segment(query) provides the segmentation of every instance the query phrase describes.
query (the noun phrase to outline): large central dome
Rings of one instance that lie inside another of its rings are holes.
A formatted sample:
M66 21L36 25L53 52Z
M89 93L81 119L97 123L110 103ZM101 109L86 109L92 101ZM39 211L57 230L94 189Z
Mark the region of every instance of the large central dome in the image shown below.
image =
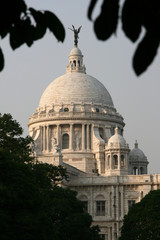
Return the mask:
M81 102L85 103L102 104L110 106L114 107L113 106L113 102L111 97L109 93L102 83L100 83L97 79L82 72L70 72L63 75L61 76L56 79L47 87L42 96L40 100L39 107L50 106L54 105L55 104L62 104L81 103Z

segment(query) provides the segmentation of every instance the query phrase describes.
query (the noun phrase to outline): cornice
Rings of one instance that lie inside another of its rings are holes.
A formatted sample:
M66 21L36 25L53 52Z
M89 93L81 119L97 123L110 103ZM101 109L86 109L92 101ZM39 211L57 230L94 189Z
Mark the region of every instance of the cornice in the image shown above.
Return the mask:
M91 123L95 121L100 121L104 122L108 121L108 122L121 124L124 128L125 124L126 123L124 123L122 118L118 119L114 118L116 117L111 117L109 116L104 118L100 117L95 117L91 118L90 116L88 117L58 117L52 118L54 117L50 118L52 117L45 118L47 117L42 118L38 118L38 117L32 120L32 118L29 119L29 121L28 126L29 126L36 123L48 122L65 121L75 121L73 120L77 121L77 120L81 122L82 121L90 121Z

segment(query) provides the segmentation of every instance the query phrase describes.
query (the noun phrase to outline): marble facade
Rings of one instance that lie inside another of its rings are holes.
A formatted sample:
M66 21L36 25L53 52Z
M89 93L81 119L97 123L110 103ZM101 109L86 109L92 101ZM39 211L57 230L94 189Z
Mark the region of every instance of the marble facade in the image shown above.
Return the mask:
M125 125L123 119L114 106L111 96L105 87L96 79L86 74L86 69L83 63L83 55L78 47L74 46L69 55L69 62L66 73L52 82L43 93L36 111L30 118L28 123L30 136L35 140L35 152L37 160L57 165L61 164L66 167L70 177L70 181L62 184L78 192L77 197L85 203L85 209L93 216L93 224L97 224L100 226L102 239L109 240L114 240L118 239L124 215L127 213L132 204L138 202L151 190L160 188L160 174L151 175L147 174L148 161L145 155L138 147L138 142L135 143L135 148L131 151L123 136L123 129Z

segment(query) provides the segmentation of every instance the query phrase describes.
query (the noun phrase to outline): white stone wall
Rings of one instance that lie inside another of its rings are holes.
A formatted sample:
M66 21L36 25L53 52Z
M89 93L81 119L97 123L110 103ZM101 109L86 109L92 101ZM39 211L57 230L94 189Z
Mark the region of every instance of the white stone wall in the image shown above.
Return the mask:
M130 203L127 201L133 201L138 202L151 190L155 190L159 188L160 180L160 174L154 175L141 175L135 176L131 175L123 176L90 176L76 177L75 179L73 176L68 184L69 188L76 190L78 193L78 198L83 201L88 201L88 212L92 215L93 219L93 224L99 224L101 231L101 233L106 235L106 239L110 240L117 239L120 233L119 230L122 225L124 215L128 213L129 208L128 204ZM96 216L96 200L101 201L105 201L105 216Z

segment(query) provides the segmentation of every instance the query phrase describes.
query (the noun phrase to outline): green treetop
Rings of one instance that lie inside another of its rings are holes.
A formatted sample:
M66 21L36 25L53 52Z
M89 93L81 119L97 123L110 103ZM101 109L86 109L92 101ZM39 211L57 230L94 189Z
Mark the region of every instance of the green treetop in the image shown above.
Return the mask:
M124 218L124 223L122 227L120 240L159 240L160 238L160 190L154 190L149 193L138 203L133 205L130 209L128 213Z

